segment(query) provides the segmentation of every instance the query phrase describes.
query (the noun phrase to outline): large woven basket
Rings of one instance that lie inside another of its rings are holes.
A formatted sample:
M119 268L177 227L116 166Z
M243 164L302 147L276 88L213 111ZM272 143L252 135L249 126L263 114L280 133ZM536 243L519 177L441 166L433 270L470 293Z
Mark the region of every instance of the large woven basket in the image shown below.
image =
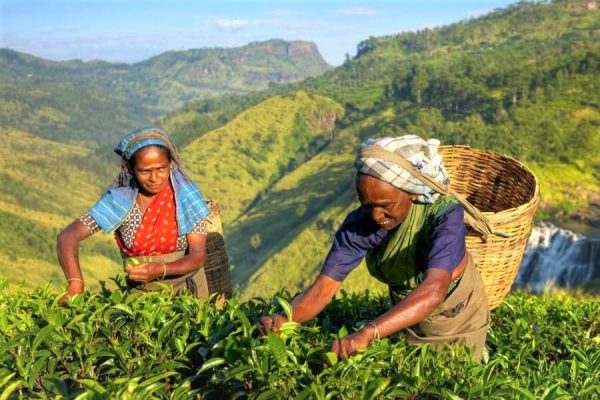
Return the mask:
M220 217L220 209L218 204L215 200L211 200L207 202L211 212L210 217L210 221L207 225L207 256L204 267L207 279L209 293L220 293L226 297L230 297L232 293L232 288L230 276L229 265L223 235L222 225Z
M532 220L539 201L539 186L535 175L520 162L510 157L493 152L475 149L465 146L443 146L438 149L451 180L450 187L463 196L487 217L496 230L508 234L508 239L491 234L485 241L477 232L469 231L466 241L467 248L473 257L482 276L487 292L490 309L497 307L510 290L519 268L524 253L526 242L531 230Z

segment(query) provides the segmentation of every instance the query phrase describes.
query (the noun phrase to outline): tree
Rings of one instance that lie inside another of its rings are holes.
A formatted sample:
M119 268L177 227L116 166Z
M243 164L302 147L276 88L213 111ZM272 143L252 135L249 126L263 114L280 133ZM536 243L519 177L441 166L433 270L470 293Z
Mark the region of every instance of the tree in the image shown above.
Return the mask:
M414 66L413 73L409 81L410 92L419 107L421 107L423 101L422 96L423 91L428 87L429 83L429 76L428 72L425 68L418 66Z

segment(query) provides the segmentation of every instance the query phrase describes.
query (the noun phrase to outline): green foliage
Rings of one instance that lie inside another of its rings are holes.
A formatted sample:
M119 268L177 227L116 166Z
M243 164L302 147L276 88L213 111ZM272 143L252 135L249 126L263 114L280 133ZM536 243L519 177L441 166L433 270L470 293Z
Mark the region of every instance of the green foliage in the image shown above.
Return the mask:
M170 52L134 66L79 62L53 63L5 50L0 55L0 78L0 120L9 124L24 123L34 133L65 140L91 141L89 131L94 131L95 151L85 151L80 147L52 146L53 142L32 142L27 134L24 143L11 144L22 132L8 137L9 144L2 153L2 177L5 189L0 195L0 209L12 214L33 214L41 224L58 216L71 218L89 207L114 174L100 160L112 153L105 135L115 135L135 117L148 121L148 112L158 115L186 98L195 90L230 94L192 102L163 118L160 125L172 132L181 149L185 165L206 194L223 205L224 228L235 281L243 297L263 293L265 289L302 288L316 276L335 231L345 214L357 205L353 196L352 161L358 144L366 138L412 133L441 139L444 144L466 144L510 154L531 166L540 178L542 197L540 218L552 219L580 214L597 201L600 184L600 49L598 33L600 11L579 0L544 2L522 2L484 16L443 27L370 39L359 44L358 56L320 76L284 85L260 86L261 91L243 95L240 76L258 76L271 66L292 73L277 60L292 47L278 41L250 45L241 52L252 49L243 64L237 49ZM359 268L345 284L350 291L365 289L366 275ZM31 146L32 157L22 160L14 156ZM89 112L90 102L101 97L97 114ZM227 66L235 65L239 74L220 75ZM136 113L123 105L135 99ZM98 128L97 118L114 126ZM10 228L4 228L0 235L10 235ZM124 79L135 69L136 78ZM79 103L75 92L84 97ZM232 83L226 90L224 80Z
M0 300L0 389L4 398L34 397L121 398L293 398L318 399L333 398L597 398L600 369L600 354L598 325L600 303L597 297L511 295L493 314L491 329L488 339L489 360L482 364L471 363L465 348L451 348L437 353L428 347L411 347L402 338L380 340L348 359L337 359L330 350L332 340L359 328L361 324L389 308L387 297L343 294L332 302L318 318L304 325L286 324L280 336L270 333L265 339L258 336L255 324L261 316L277 311L289 303L280 297L268 302L258 300L242 303L233 298L222 305L214 298L209 301L195 299L188 295L168 296L158 293L126 294L120 290L78 296L65 307L57 306L59 295L44 289L25 291L2 285Z

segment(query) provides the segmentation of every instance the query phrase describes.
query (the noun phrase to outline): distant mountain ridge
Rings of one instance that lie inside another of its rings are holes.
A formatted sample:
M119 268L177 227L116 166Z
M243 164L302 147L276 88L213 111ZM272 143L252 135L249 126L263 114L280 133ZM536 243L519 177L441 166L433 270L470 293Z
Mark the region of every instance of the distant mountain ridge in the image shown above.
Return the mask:
M274 39L264 42L254 42L242 47L234 48L211 48L180 51L169 51L133 65L142 71L146 70L165 75L167 70L173 77L195 84L202 81L206 84L215 85L214 78L221 79L226 75L233 73L240 73L247 81L262 80L277 82L288 82L302 79L308 76L316 76L330 68L320 54L314 43L297 41L288 42ZM274 59L280 61L280 69L273 68Z
M145 125L189 101L229 93L241 94L267 88L269 84L290 82L321 74L331 68L323 59L314 43L297 41L271 40L264 42L256 42L237 48L211 48L181 51L170 51L136 64L112 63L101 61L82 62L78 60L55 62L8 49L0 49L0 125L23 130L42 137L65 142L73 141L98 143L111 142L124 131Z

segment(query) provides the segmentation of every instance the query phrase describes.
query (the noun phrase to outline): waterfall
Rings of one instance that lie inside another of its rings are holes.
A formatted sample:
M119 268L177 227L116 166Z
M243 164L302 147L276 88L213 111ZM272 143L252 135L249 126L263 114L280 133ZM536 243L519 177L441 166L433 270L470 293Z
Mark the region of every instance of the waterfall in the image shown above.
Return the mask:
M592 279L600 278L600 238L592 238L557 227L550 223L541 222L534 227L527 243L525 254L516 278L515 286L529 289L534 292L542 292L547 287L572 287L577 286Z

